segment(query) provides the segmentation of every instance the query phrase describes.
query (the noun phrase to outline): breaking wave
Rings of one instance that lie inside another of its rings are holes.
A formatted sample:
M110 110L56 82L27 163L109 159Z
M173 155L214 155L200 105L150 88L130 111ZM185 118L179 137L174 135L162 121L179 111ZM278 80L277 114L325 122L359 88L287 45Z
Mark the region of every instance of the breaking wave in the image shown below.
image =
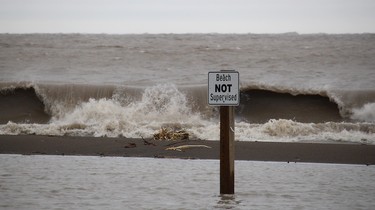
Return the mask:
M1 115L0 135L44 135L93 136L151 138L156 131L162 127L172 127L186 130L192 138L214 140L219 139L219 128L218 109L207 105L206 87L178 87L172 84L163 84L146 88L117 86L80 85L19 83L2 87L0 104L3 109L3 113L10 113L6 115ZM241 105L236 108L236 139L242 141L314 141L325 142L333 141L375 144L374 103L367 103L350 111L352 113L348 119L340 114L340 106L322 94L304 94L284 93L261 89L251 89L247 88L241 90ZM23 115L16 115L22 106ZM27 120L21 118L28 115Z

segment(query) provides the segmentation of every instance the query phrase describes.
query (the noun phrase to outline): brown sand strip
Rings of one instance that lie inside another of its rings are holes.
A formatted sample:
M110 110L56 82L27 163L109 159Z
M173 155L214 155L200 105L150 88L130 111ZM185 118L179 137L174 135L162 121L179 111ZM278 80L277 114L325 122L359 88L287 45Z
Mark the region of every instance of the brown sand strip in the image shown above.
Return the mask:
M30 135L12 136L6 136L0 136L0 154L17 154L32 155L36 154L55 155L77 155L100 156L144 157L200 159L219 159L219 141L204 141L200 140L180 141L166 141L120 138L71 137L39 136ZM267 142L236 142L236 148L235 152L236 160L276 161L289 162L305 162L328 163L358 164L375 165L375 145L345 144L311 143L289 143ZM173 150L165 150L166 148L182 146L180 145L204 145L212 148L202 147L192 147L181 151Z

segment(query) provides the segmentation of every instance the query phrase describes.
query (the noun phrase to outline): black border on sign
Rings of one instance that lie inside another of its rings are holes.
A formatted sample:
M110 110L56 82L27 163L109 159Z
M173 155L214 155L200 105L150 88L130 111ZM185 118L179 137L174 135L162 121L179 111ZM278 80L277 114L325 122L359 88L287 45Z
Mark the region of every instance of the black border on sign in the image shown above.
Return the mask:
M212 71L208 72L207 83L208 84L207 87L208 92L207 93L207 102L209 106L239 106L240 102L240 89L239 76L239 72L235 70L223 70L219 71ZM237 73L238 75L238 103L236 104L223 104L213 103L215 104L209 103L209 74L214 73L227 73L225 72L230 73Z

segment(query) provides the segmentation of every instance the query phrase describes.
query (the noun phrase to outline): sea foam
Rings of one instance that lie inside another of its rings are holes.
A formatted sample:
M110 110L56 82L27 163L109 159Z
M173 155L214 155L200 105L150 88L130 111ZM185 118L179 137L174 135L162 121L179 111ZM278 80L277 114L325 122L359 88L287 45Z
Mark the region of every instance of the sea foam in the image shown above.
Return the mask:
M7 135L33 134L42 135L97 136L139 138L151 138L156 131L163 127L171 127L177 129L182 129L189 133L191 139L219 140L219 121L216 107L211 107L213 115L205 115L198 111L193 110L189 97L172 84L164 84L146 88L143 92L141 97L124 97L124 94L115 94L110 98L102 98L98 99L92 98L85 102L80 103L62 115L58 115L51 118L50 122L46 124L20 123L9 122L0 126L0 134ZM250 123L238 118L235 125L235 134L236 140L245 141L277 141L281 142L300 141L332 141L366 143L375 144L375 127L373 123L361 122L341 122L307 123L298 122L290 119L271 119L264 124Z
M366 103L368 104L364 104L363 107L359 108L353 109L353 113L351 117L352 119L357 120L363 121L366 122L370 122L375 123L375 103Z

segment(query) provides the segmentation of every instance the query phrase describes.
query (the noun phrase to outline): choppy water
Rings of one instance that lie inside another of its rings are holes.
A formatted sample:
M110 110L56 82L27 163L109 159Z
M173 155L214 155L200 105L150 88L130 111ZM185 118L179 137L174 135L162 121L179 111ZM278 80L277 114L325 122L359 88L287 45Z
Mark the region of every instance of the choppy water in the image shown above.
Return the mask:
M236 161L235 171L236 177L235 195L219 195L219 161L213 160L190 160L168 159L97 157L0 155L0 209L7 209L349 209L372 209L375 204L374 198L375 178L375 168L371 166L325 164L309 164L301 163L295 164L268 162Z
M154 132L167 124L183 128L194 138L207 139L218 139L218 113L216 108L207 106L207 72L225 69L234 69L240 72L241 104L236 109L236 136L237 140L288 141L318 140L323 141L346 141L375 144L375 34L344 34L338 35L316 34L309 35L289 34L264 35L246 34L193 34L177 35L171 34L149 35L32 34L0 34L0 134L81 135L102 136L151 137Z

